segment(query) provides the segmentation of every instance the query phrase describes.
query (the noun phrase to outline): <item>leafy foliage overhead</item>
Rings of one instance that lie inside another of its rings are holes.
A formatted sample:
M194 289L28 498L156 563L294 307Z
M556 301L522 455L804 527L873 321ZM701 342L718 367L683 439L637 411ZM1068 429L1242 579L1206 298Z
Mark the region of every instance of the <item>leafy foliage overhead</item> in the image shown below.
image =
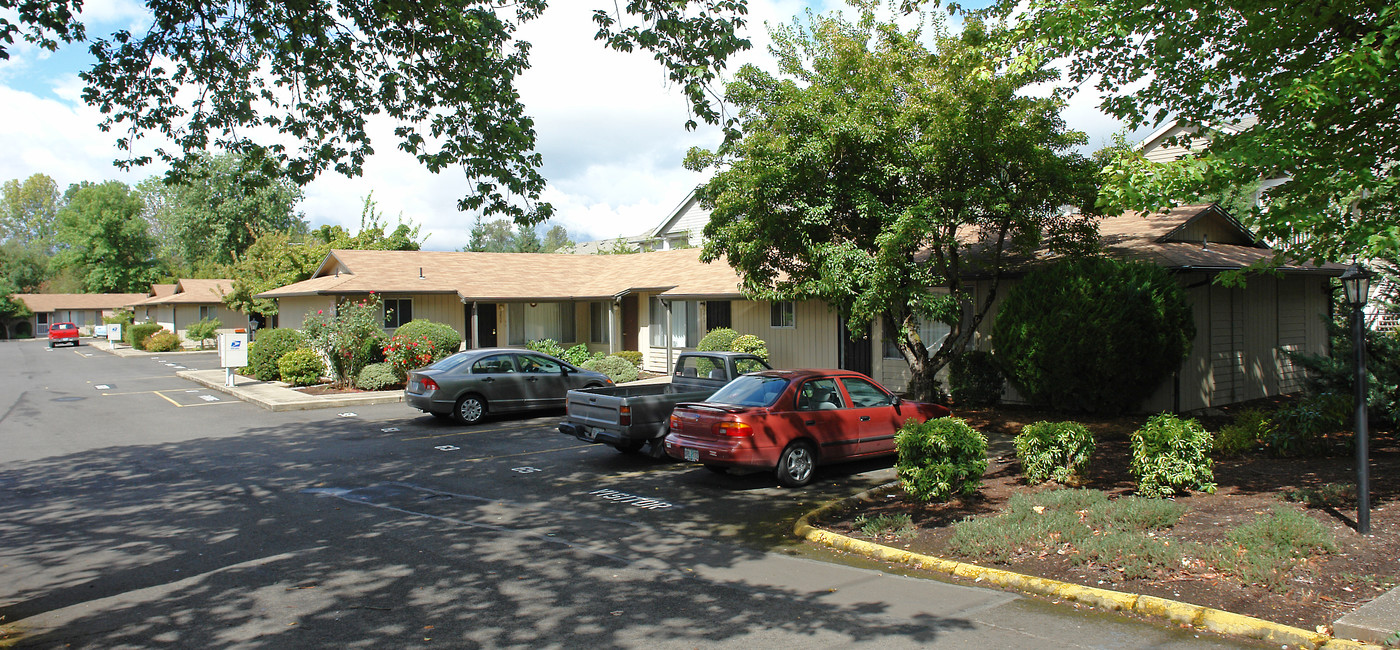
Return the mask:
M250 167L270 174L279 168L299 184L329 170L357 177L374 149L366 124L371 115L382 114L396 120L395 143L434 173L459 166L467 177L467 192L458 207L532 223L548 218L553 208L539 200L544 186L533 121L522 106L515 79L529 67L530 43L516 39L516 29L546 11L545 0L502 3L491 0L320 0L312 2L269 2L265 0L145 0L153 18L144 32L123 29L89 42L97 63L83 74L85 101L104 112L102 128L117 131L123 169L159 160L170 164L172 177L192 173L203 151L221 150L241 155ZM706 91L731 56L749 46L736 32L744 26L746 0L631 0L623 6L595 12L596 38L615 50L650 50L666 69L670 80L683 90L695 117L717 124L721 117ZM78 14L83 1L10 2L0 5L19 9L14 18L0 18L0 60L18 37L50 50L88 37ZM143 149L141 138L151 134L174 144Z
M1107 168L1104 206L1149 210L1266 179L1287 177L1287 183L1269 190L1267 211L1257 208L1242 218L1270 241L1280 242L1279 255L1300 259L1340 260L1350 256L1372 257L1400 248L1400 127L1400 56L1400 6L1380 0L1342 0L1326 3L1261 0L1204 5L1193 0L1093 0L1081 2L1003 0L1002 10L1017 17L1017 30L1031 64L1064 56L1069 62L1069 89L1091 82L1108 95L1100 107L1136 127L1174 120L1210 139L1209 145L1187 160L1160 166L1140 161Z
M1026 87L1054 78L1052 70L1007 70L996 27L970 19L956 37L937 25L927 33L876 20L874 1L860 3L861 20L851 24L837 15L816 17L773 30L777 74L746 64L727 88L727 100L737 107L744 136L713 151L692 150L686 160L690 169L718 168L712 180L698 191L703 204L712 209L703 256L708 262L724 257L742 275L743 287L751 296L772 299L820 299L839 308L855 335L886 316L898 327L897 343L913 373L910 392L929 400L936 389L935 373L966 343L991 302L975 307L964 277L973 270L998 278L1009 252L1032 250L1053 241L1073 242L1083 221L1066 217L1056 208L1068 203L1088 207L1093 203L1092 171L1086 159L1068 151L1085 140L1083 134L1065 129L1058 100L1027 96ZM920 323L929 319L950 323L953 332L937 347L919 338Z

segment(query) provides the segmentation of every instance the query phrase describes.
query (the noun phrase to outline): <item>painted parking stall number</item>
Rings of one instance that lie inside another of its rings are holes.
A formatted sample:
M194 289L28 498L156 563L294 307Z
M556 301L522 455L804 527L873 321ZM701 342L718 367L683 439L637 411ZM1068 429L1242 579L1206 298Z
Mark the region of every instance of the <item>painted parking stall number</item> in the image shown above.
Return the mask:
M457 451L461 448L453 445L442 445L434 447L436 450L445 452L450 451Z
M339 417L347 418L352 417L357 417L357 414L353 412L343 412L338 414Z
M652 510L666 509L678 506L662 500L638 496L609 489L600 489L587 493L599 498L629 505L638 508Z
M201 395L200 398L207 402L215 402L220 401L220 398L212 395Z
M382 428L381 431L387 433L396 432L400 431L400 428L396 427L389 427L385 428Z
M511 471L523 474L527 474L532 473L541 472L542 470L538 468L526 466L511 468Z

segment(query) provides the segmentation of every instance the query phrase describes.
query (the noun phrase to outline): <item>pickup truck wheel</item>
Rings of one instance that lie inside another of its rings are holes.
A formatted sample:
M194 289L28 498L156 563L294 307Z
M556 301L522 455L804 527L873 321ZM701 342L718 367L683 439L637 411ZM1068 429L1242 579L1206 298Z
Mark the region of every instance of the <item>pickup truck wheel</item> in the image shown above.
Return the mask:
M804 441L797 441L787 446L781 454L775 471L776 477L780 485L791 488L804 486L810 482L814 473L816 462L816 457L811 445Z
M466 395L457 401L454 411L455 418L463 424L473 425L482 421L487 413L487 404L479 395Z
M625 454L636 454L640 452L646 441L624 441L618 443L614 446L617 450Z

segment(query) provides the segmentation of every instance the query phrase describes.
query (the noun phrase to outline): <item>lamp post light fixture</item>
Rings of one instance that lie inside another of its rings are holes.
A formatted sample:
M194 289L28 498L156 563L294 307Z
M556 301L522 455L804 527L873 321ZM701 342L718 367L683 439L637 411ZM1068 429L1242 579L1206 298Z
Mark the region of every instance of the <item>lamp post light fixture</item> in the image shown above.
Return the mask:
M1340 277L1344 290L1347 303L1353 308L1353 332L1355 355L1355 442L1358 481L1357 490L1357 531L1367 535L1370 531L1369 498L1369 462L1367 408L1367 387L1365 361L1364 316L1362 311L1369 297L1370 273L1358 264L1353 264Z

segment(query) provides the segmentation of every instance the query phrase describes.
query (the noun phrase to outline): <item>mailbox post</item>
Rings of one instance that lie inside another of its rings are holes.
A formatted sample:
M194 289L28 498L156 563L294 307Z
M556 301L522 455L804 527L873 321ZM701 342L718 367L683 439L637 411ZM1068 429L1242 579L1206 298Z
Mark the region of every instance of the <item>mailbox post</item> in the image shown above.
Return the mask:
M235 386L236 368L241 368L248 365L248 333L236 332L238 333L219 333L218 338L218 346L220 365L226 369L226 386L231 387Z

